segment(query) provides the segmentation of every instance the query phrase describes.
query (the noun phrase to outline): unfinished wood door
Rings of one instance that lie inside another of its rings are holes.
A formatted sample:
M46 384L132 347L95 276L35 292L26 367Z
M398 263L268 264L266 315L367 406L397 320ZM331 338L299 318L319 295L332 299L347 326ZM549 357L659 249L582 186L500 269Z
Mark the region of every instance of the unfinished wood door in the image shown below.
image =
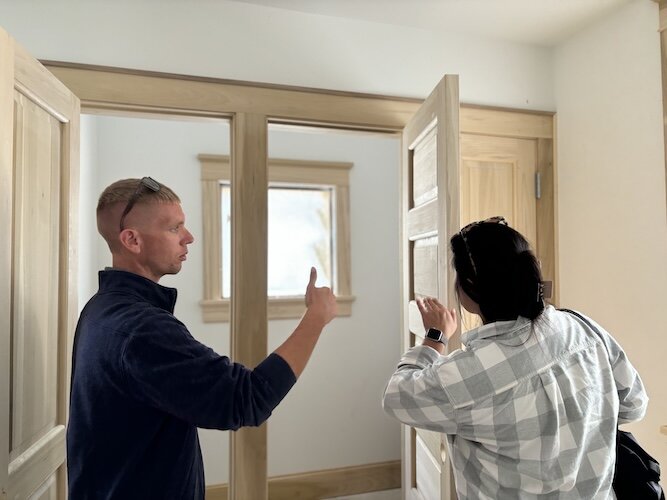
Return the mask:
M530 243L533 249L537 248L536 174L537 170L537 140L482 135L462 134L460 140L461 162L461 225L499 215L505 217L509 225L524 235ZM481 321L478 316L462 311L462 331L466 331L481 325Z
M76 241L75 222L78 193L78 139L79 101L69 90L4 32L0 30L0 201L0 219L5 230L0 257L0 392L0 486L4 499L46 499L65 498L66 489L65 460L65 435L69 390L70 345L76 318Z
M459 203L459 114L458 77L448 75L440 82L404 129L402 140L403 157L401 181L402 323L403 348L410 348L423 340L424 330L414 299L420 296L435 296L452 308L456 302L453 296L453 274L449 268L451 253L448 244L448 235L460 226ZM428 500L452 498L453 485L444 435L403 426L403 487L406 498Z

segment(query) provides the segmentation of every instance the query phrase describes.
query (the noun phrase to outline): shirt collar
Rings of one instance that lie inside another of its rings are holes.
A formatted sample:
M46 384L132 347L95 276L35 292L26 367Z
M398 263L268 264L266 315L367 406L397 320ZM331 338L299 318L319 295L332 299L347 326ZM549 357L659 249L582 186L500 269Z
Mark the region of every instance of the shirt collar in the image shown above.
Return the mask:
M166 310L173 314L177 297L177 289L163 286L149 279L131 272L106 267L103 271L99 271L99 293L112 292L119 292L126 293L137 296L140 300L148 302L155 306Z
M507 340L521 336L529 331L532 324L531 320L527 318L519 316L516 320L502 321L487 324L471 330L461 335L461 342L468 348L473 347L475 343L486 339L501 340Z

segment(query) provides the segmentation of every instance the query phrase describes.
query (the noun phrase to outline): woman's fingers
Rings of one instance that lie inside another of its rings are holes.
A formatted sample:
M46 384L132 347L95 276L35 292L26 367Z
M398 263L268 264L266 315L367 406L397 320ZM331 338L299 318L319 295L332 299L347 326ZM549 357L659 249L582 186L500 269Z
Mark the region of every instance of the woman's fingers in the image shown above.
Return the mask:
M417 304L420 310L434 310L436 311L446 309L444 305L439 302L438 299L430 297L425 297L416 299Z

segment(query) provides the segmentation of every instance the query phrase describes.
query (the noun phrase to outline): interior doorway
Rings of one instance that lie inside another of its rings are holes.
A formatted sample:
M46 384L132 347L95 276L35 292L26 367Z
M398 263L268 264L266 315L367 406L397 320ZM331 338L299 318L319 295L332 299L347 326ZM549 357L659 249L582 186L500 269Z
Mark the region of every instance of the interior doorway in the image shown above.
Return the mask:
M399 486L396 474L388 476L387 471L397 471L400 458L399 425L384 414L378 402L388 373L392 372L400 347L397 331L399 295L397 262L399 155L400 138L397 134L339 130L320 127L271 124L269 128L269 169L273 159L294 164L349 164L349 211L345 216L349 225L350 313L339 318L327 328L303 378L273 414L268 426L268 466L269 488L276 479L290 496L290 482L303 490L303 477L322 482L325 475L333 496ZM194 337L223 355L230 356L230 322L206 319L201 306L205 286L204 255L211 242L205 240L207 220L201 156L230 158L230 121L222 119L144 115L137 113L108 115L98 113L81 115L79 309L97 289L97 272L110 264L110 252L96 230L95 208L99 194L106 186L120 178L150 176L173 188L182 200L187 226L196 239L180 274L166 277L160 283L180 290L175 315L187 325ZM203 429L199 431L210 498L227 498L230 475L230 433ZM268 352L272 351L295 328L298 318L268 318ZM219 243L222 281L231 275L225 242ZM287 251L276 264L285 267L303 267ZM231 235L223 230L230 218L223 217L219 235ZM362 478L355 483L341 479L356 474ZM373 370L368 369L368 353L373 352ZM333 449L330 438L332 432L339 436ZM231 293L232 287L222 285L223 294ZM306 180L297 178L293 184L303 185ZM328 283L340 270L334 267ZM305 291L307 273L301 283ZM366 380L361 389L359 379ZM329 432L321 433L323 425Z

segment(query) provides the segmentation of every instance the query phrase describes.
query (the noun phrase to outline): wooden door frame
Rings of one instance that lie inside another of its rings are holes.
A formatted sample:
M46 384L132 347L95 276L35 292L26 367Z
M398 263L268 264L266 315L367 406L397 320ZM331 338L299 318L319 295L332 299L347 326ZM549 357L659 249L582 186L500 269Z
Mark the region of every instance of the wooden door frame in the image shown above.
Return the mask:
M79 97L84 112L110 114L146 113L156 117L172 115L232 118L232 151L244 151L251 143L266 151L266 133L255 127L236 125L260 122L251 117L262 117L263 123L290 123L390 133L398 136L421 104L422 100L237 81L50 61L43 61L46 67ZM544 165L543 191L550 184L552 196L538 207L538 217L545 225L542 234L538 233L538 247L542 238L553 250L551 259L542 258L557 276L557 249L555 177L553 162L554 113L476 106L462 104L460 110L460 133L485 134L539 140L538 156ZM267 319L255 313L259 298L265 295L265 278L257 274L263 269L247 259L236 261L237 274L258 279L247 279L242 291L233 284L237 299L232 308L236 311L230 327L232 357L237 361L251 365L266 355ZM260 429L232 434L231 463L245 463L250 470L232 469L230 489L233 498L266 498L267 467L266 450L266 433ZM261 180L265 177L267 166L266 154L247 155L242 164L245 174L232 186L233 198L239 200L239 194L260 199L267 195L262 182L252 187L243 180L258 176ZM240 231L236 248L266 248L266 231ZM242 453L244 448L253 452L250 460ZM231 167L240 175L241 161ZM256 335L238 335L243 331L253 331ZM241 214L255 211L236 210ZM245 224L242 218L235 223Z
M13 153L14 91L14 64L13 41L6 32L0 29L0 76L0 112L0 223L5 230L5 234L13 235ZM10 382L10 341L11 321L12 241L11 237L5 237L0 244L0 333L0 381L0 401L8 402L11 394ZM7 494L10 438L9 431L9 407L0 411L0 498L6 498Z

